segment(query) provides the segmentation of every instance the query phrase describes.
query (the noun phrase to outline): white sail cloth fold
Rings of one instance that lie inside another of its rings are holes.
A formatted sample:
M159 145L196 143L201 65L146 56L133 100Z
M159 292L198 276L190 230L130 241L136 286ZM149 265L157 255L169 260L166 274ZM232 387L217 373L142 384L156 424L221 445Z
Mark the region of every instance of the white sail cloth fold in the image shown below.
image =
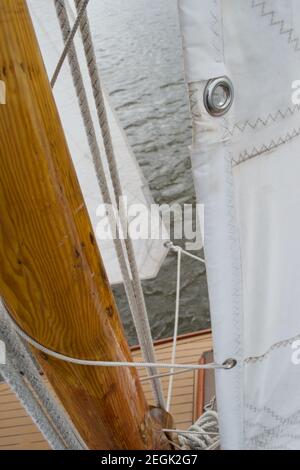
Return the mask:
M66 60L63 65L54 89L54 95L72 158L94 230L101 252L110 283L117 284L123 281L113 240L109 234L109 225L105 215L107 210L113 209L104 205L99 189L87 139L79 108L68 61ZM169 241L169 234L160 219L159 211L155 207L148 185L144 178L116 114L111 105L107 92L103 89L106 107L123 194L126 197L129 229L132 221L142 219L146 231L148 222L153 219L153 226L157 229L157 238L152 238L137 234L133 241L133 245L138 264L138 270L141 279L149 279L156 276L168 252L164 242ZM64 44L56 14L53 0L28 0L28 4L49 78L51 78L64 48ZM112 185L107 166L103 141L100 134L95 106L81 38L79 32L75 35L74 42L79 59L89 101L93 121L97 130L97 135L109 188L113 195ZM92 15L95 11L95 2L90 2L89 7ZM73 0L68 0L66 4L72 12L71 5L75 8Z
M189 86L194 133L192 152L194 177L198 201L205 204L205 250L216 362L231 356L239 360L239 367L230 371L216 371L216 383L222 447L226 449L300 449L300 397L300 363L297 367L297 338L300 333L300 290L298 284L300 268L300 187L299 182L300 106L292 100L293 93L292 82L299 79L300 43L300 2L293 0L245 0L238 2L231 0L179 0L180 23L182 29L186 75ZM226 75L233 83L235 95L233 105L223 117L212 117L203 105L203 93L208 79Z

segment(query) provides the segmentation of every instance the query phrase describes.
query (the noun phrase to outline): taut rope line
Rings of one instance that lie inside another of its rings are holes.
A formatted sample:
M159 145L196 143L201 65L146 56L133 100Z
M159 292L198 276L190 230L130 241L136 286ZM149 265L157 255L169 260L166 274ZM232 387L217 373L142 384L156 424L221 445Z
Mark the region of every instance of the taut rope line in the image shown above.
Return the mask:
M112 200L109 189L102 160L93 120L90 109L87 95L75 46L71 41L68 52L68 58L75 88L79 103L80 109L84 124L88 142L93 161L98 184L105 204L113 206ZM147 360L148 356L147 352L144 348L144 330L142 329L138 320L138 308L133 288L130 274L122 240L118 236L114 238L114 244L124 283L125 290L133 320L144 359ZM67 13L64 0L55 0L55 5L58 18L62 33L63 38L66 42L71 28ZM109 222L112 227L116 226L118 231L118 225L111 219L116 216L113 211L109 211ZM159 405L162 406L158 399L158 395L155 391L154 397ZM159 388L161 384L155 383L155 388ZM154 371L152 370L149 373L151 377ZM160 380L156 378L156 382Z
M180 369L200 370L201 369L220 369L229 370L235 367L238 362L234 359L226 359L223 363L193 364L174 364L168 363L146 362L132 362L126 361L122 362L114 361L103 361L83 359L76 358L62 354L47 347L39 343L20 328L12 317L7 313L14 326L17 333L26 341L37 349L45 354L55 358L56 359L75 364L88 366L107 367L131 367L138 368L136 367L155 368Z

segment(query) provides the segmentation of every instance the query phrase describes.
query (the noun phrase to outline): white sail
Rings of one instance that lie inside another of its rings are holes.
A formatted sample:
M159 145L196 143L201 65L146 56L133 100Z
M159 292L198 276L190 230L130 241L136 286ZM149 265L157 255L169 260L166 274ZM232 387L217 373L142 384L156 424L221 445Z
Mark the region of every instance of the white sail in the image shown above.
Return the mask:
M178 0L183 40L186 75L189 85L194 131L192 154L194 176L198 200L205 205L205 250L214 341L215 361L221 362L230 357L238 359L238 366L229 371L216 371L217 397L222 447L226 449L300 449L300 367L299 363L300 305L299 275L300 271L300 182L300 107L296 101L292 102L294 80L300 79L300 2L295 0L221 0ZM233 106L222 116L212 116L204 105L203 95L208 80L224 76L229 77L234 87Z
M93 227L97 236L97 228L100 221L100 215L97 210L102 201L88 145L67 58L54 89L54 94L71 154ZM124 196L127 197L128 208L133 204L141 204L146 208L145 217L150 217L151 205L153 201L148 187L130 147L124 132L110 103L105 90L106 108ZM29 0L28 3L49 77L51 78L64 47L61 33L52 0ZM141 279L148 279L156 276L168 250L164 244L168 237L165 227L160 224L158 211L153 210L151 214L153 225L161 228L162 232L160 239L149 238L133 240L135 252ZM97 237L101 252L110 282L114 284L122 282L122 278L114 245L113 240ZM91 86L81 41L78 32L75 42L91 107L95 128L98 129L96 110L93 101ZM102 155L106 156L99 130L98 139ZM108 169L106 164L106 172L111 193L112 189ZM70 20L72 16L73 2L69 2Z

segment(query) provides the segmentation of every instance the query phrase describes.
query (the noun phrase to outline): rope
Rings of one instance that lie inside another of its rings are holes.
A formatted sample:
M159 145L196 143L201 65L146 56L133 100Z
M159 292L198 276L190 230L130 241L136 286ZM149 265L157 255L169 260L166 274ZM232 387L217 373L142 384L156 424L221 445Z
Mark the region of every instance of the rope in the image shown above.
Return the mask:
M205 406L205 411L201 417L187 430L175 429L163 429L159 432L176 433L182 450L214 450L220 448L220 444L218 424L218 417L217 412L213 410L215 403L215 397L213 397L211 401Z
M220 444L218 428L218 417L217 412L211 410L207 410L187 431L177 430L173 430L173 432L177 432L180 444L183 448L187 447L193 450L214 450L219 448Z
M26 410L33 420L47 441L54 450L66 450L66 447L64 443L53 428L50 421L28 387L19 371L14 367L10 353L7 353L6 358L6 364L0 366L1 373L7 383L16 394Z
M71 41L68 51L68 57L73 80L77 95L90 149L98 182L104 203L112 206L112 200L110 194L102 161L100 151L90 110L87 96L74 43ZM136 297L131 280L131 275L129 271L122 241L118 233L116 238L114 239L114 243L124 283L125 290L140 344L145 359L155 363L155 357L147 353L146 348L147 346L145 336L147 332L139 320L140 315ZM65 6L64 0L55 0L55 5L64 41L67 41L69 37L70 25ZM163 398L161 386L158 377L154 385L156 402L163 408ZM116 216L109 211L109 221L112 228L116 225L111 217ZM148 327L148 336L150 331L150 337L149 341L153 348L150 327ZM148 375L155 375L156 371L150 370ZM84 21L85 17L81 15L81 19ZM82 8L80 7L79 13Z
M191 258L201 262L204 264L206 263L204 259L192 254L189 252L180 247L175 245L170 241L169 241L165 243L165 245L166 247L175 252L177 252L179 248L180 249L182 254L184 254Z
M89 146L93 161L98 184L105 204L112 206L112 202L106 178L104 167L102 163L100 150L86 92L75 47L73 43L69 47L68 55L73 81L78 99L81 113ZM122 243L121 239L117 235L113 240L119 262L129 306L131 311L136 310L135 301L129 273ZM55 6L64 41L69 37L70 25L65 6L64 0L55 0ZM115 221L115 214L112 214L113 211L109 211L109 221L112 227L116 226Z
M32 338L18 326L12 317L10 317L15 329L20 336L37 349L47 355L63 361L75 364L87 366L112 367L135 367L133 368L141 367L150 368L185 369L197 370L204 369L220 369L229 370L236 366L237 362L233 359L228 359L221 364L219 363L197 364L180 364L140 362L114 361L103 361L83 359L71 357L52 350L42 345Z
M188 435L210 435L217 435L218 437L219 433L217 432L206 432L201 430L201 431L184 430L178 429L172 429L164 428L166 429L162 429L161 432L165 432L169 433L172 432L176 432L177 434Z
M64 48L50 82L52 88L53 88L55 84L62 67L69 50L73 43L73 40L78 29L79 25L86 10L89 0L82 0L83 2L78 12L78 15L76 19L71 32L66 40Z
M270 353L279 348L288 346L293 344L294 342L295 341L300 339L300 334L298 334L294 336L280 341L272 344L263 354L256 356L245 357L244 362L246 364L254 364L261 361L267 357Z
M162 378L163 377L168 377L172 375L176 375L186 373L190 371L190 369L185 369L178 371L174 371L167 373L158 374L154 377L158 377ZM149 380L153 380L154 376L148 376L148 377L143 378L139 381L144 382Z
M72 425L62 409L47 388L44 382L41 378L40 366L32 358L22 340L16 333L14 326L2 302L0 300L0 338L5 342L7 354L10 359L5 366L1 367L1 372L16 392L15 382L18 384L18 396L21 394L20 398L23 403L28 395L27 391L22 393L20 387L28 389L32 397L30 403L34 401L39 403L35 408L35 420L40 423L39 427L49 442L52 442L54 435L52 431L49 436L49 421L52 427L68 449L81 450L84 446ZM23 382L15 381L15 375L11 368L17 371L18 376L22 370L22 374ZM42 407L43 413L39 418L40 407ZM45 412L47 416L47 422L44 418ZM42 423L45 423L46 429Z
M103 199L104 203L112 206L112 202L106 178L104 167L102 163L100 150L86 92L75 47L72 42L68 51L68 57L74 84L79 103L80 109L84 124L87 138L94 165L97 180ZM114 240L115 247L120 266L121 271L124 281L125 289L131 311L136 310L135 302L128 269L121 239L117 236ZM57 15L60 25L64 41L69 37L70 25L65 6L64 0L55 0L55 4ZM109 211L109 220L111 227L115 227L115 215Z
M218 426L218 415L214 410L208 409L188 430L172 429L163 429L164 432L176 432L182 449L187 448L194 450L214 450L219 448L220 444ZM181 255L184 254L200 262L205 264L205 260L190 253L184 250L180 246L175 246L172 242L168 242L167 245L171 250L177 253L177 272L176 295L174 333L172 355L172 363L175 363L176 353L176 348L178 332L179 311L180 301L180 285L181 263ZM174 374L172 374L169 381L169 385L167 403L167 411L169 411L172 396L173 382L173 378Z
M81 448L79 442L72 443L72 447L68 446L61 440L48 417L53 417L52 400L50 396L50 407L48 397L45 401L45 396L43 390L44 384L40 390L38 384L41 380L36 378L37 371L30 358L29 362L30 368L26 359L26 351L21 349L22 354L18 353L18 348L23 344L14 339L11 346L11 334L3 333L4 329L11 330L9 323L15 325L13 321L5 321L5 318L1 318L1 328L2 336L6 343L9 356L8 364L1 367L1 372L18 396L48 441L54 449L75 448ZM198 450L212 450L219 447L217 413L211 410L205 412L193 426L187 430L173 429L163 429L162 432L176 432L179 436L179 441L182 448L187 448ZM30 341L31 344L43 352L60 359L82 364L83 362L88 365L100 365L100 361L84 361L66 357L41 346L25 334L23 332L23 338ZM220 366L217 364L195 365L155 364L160 367L179 368L186 367L195 369L206 368L215 368ZM47 406L42 408L33 395L25 381L26 377L30 384L41 399L42 403ZM118 365L145 366L143 363L115 363ZM21 360L17 367L10 363L11 357L15 363L19 357ZM58 426L60 430L62 418L59 413L55 420L57 425L57 417L59 420ZM25 370L25 377L19 374L18 370ZM68 436L64 431L63 435L65 441ZM221 368L229 368L224 363ZM54 412L56 407L59 408L54 401ZM44 409L46 409L48 416L45 414ZM5 312L5 316L8 316L8 312ZM33 381L31 374L33 369ZM48 390L45 395L48 396Z
M88 0L75 0L78 15L71 32L68 18L65 8L64 0L54 0L65 43L65 48L56 69L57 73L55 79L51 82L54 84L66 55L68 55L74 83L81 107L82 112L99 184L102 194L106 194L106 203L112 204L101 159L100 152L84 86L77 56L73 41L76 32L80 24L86 58L88 65L99 121L103 136L103 140L107 156L116 199L121 200L122 192L110 134L96 61L86 11ZM140 324L139 320L146 320L146 328L148 323L151 344L150 348L144 333L139 339L142 349L144 343L146 352L143 356L149 359L149 352L153 351L152 361L142 363L155 366L154 350L143 293L140 281L131 239L125 239L127 254L132 276L134 293L131 289L131 282L121 240L117 237L119 244L117 251L119 260L123 260L121 269L124 280L125 288L127 282L128 301L134 317L138 333ZM204 260L189 253L170 244L172 249L178 252L177 287L174 333L174 338L171 364L175 364L176 352L176 344L178 329L180 290L180 270L181 252L204 263ZM167 405L169 410L172 393L174 369L168 374L161 374L153 373L150 377L154 382L155 395L161 407L163 399L160 382L158 391L155 382L162 375L170 375ZM122 231L126 232L125 221L121 219ZM97 361L102 363L104 366L105 361Z
M123 205L122 190L116 161L105 107L100 78L97 66L95 53L88 18L86 12L84 11L80 25L82 39L93 92L96 106L99 124L102 132L102 137L115 196L119 209L121 227L123 235L127 234L126 225L124 218L125 211ZM128 234L124 241L127 253L129 265L132 277L132 285L137 309L133 311L140 344L143 354L149 363L155 363L155 355L150 326L144 297L139 275L132 242ZM152 383L153 390L157 403L161 408L165 408L164 397L160 381L157 377ZM82 8L82 0L75 0L75 4L77 9L78 15ZM157 375L157 368L151 366L151 369L148 371L149 375Z
M181 261L182 249L178 246L177 253L177 276L176 291L175 314L174 329L173 340L171 360L172 363L175 363L176 357L177 342L178 332L179 317L180 299L180 285L181 265ZM171 403L173 388L174 374L170 375L168 389L168 393L167 397L166 410L169 411ZM175 370L171 369L171 373Z
M181 267L181 263L182 253L200 262L205 264L205 260L192 254L178 246L175 245L170 241L165 244L168 248L177 253L177 272L176 291L175 314L173 341L172 353L171 360L172 363L175 363L176 358L176 354L178 331L179 316L180 302L180 285ZM170 375L168 390L166 409L168 412L170 409L173 389L174 377L174 372L175 371L171 370L169 375Z

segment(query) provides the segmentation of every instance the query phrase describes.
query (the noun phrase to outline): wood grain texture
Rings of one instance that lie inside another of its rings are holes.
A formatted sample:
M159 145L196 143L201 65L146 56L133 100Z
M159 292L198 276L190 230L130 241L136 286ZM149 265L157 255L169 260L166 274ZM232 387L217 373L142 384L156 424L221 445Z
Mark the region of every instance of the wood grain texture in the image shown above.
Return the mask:
M202 390L203 384L197 380L199 371L189 371L184 373L174 376L173 389L170 412L174 421L175 427L186 429L192 425L199 417L202 412L199 414L195 413L195 408L198 396L202 394ZM210 329L205 331L179 336L177 340L176 358L176 362L181 364L188 363L198 363L200 358L204 352L212 348L212 337ZM162 340L155 342L155 354L158 362L170 362L172 354L172 338L168 339ZM143 381L142 384L148 403L152 403L151 389L151 385L149 381ZM167 395L169 382L169 377L162 377L162 385L165 396ZM141 360L141 350L132 347L134 360L138 361ZM144 370L139 370L140 379L145 379L146 375ZM164 370L160 369L161 374L167 372Z
M5 449L11 450L18 449L47 449L47 443L43 437L35 427L35 432L28 432L28 427L33 422L18 400L14 393L7 384L3 383L0 386L0 429L14 429L14 433L8 436L4 431L0 437L0 450ZM197 380L197 371L188 372L188 378L185 382L181 380L186 374L175 376L171 407L172 416L174 420L174 426L183 429L189 428L202 413L202 409L195 413L196 405L198 401L198 396L203 394L203 384ZM178 338L176 360L179 364L186 362L185 352L193 347L194 355L191 362L197 363L200 357L207 350L211 349L212 344L211 331L199 332L192 335L183 335ZM162 356L168 355L169 360L172 353L172 338L167 340L155 342L155 351L158 359L161 363ZM141 383L150 404L152 400L152 392L148 381ZM141 354L139 349L134 348L134 358L141 361ZM163 379L165 386L165 391L167 394L168 377ZM139 368L139 373L141 377L145 377L145 371ZM183 412L181 407L184 403L186 406ZM48 381L45 382L51 392Z
M25 0L0 0L0 77L6 84L8 104L0 106L0 212L1 216L0 247L1 278L0 293L15 320L25 332L47 347L66 355L84 359L120 361L132 360L124 334L69 153ZM132 449L155 448L157 444L150 414L136 371L128 368L114 368L86 367L59 361L35 351L50 382L84 440L90 449Z

